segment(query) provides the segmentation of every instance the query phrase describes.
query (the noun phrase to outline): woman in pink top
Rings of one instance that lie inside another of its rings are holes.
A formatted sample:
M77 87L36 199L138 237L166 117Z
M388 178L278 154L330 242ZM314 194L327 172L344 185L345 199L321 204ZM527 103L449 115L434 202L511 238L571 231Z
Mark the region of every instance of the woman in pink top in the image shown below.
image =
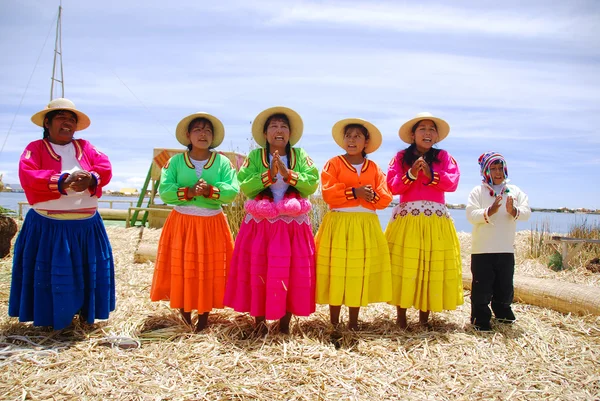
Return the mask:
M392 193L400 195L400 203L395 207L385 233L389 245L392 269L392 299L390 303L397 306L397 323L402 329L407 327L406 308L413 307L420 310L419 320L422 325L428 325L429 311L453 310L463 302L460 246L453 222L445 205L445 192L454 192L458 185L460 174L457 163L448 152L432 147L449 135L450 127L445 121L428 113L419 113L416 117L403 124L399 131L400 139L411 145L400 152L391 160L387 176L388 185Z
M108 157L99 151L86 140L74 138L75 132L85 129L90 125L90 119L68 99L60 98L51 101L45 109L32 116L32 122L44 129L43 138L29 143L22 154L19 164L19 178L31 208L27 214L14 248L12 278L8 311L10 316L18 317L21 322L33 321L33 326L51 326L57 331L70 325L75 315L90 324L96 319L106 319L115 308L115 279L112 249L102 220L97 211L98 199L102 194L102 188L111 180L112 170Z

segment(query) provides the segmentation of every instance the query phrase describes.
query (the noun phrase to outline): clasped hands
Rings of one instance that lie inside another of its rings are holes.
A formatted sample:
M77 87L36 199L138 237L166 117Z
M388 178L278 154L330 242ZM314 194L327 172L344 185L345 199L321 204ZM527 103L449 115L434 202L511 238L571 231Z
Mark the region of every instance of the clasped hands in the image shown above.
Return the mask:
M208 197L210 194L210 185L203 179L199 179L195 184L189 187L188 188L188 197L192 198L197 196L201 196Z
M372 202L375 196L375 192L372 187L371 185L365 185L363 186L354 188L354 194L356 198L360 198L364 199L368 202Z
M283 177L284 181L287 181L289 176L289 172L287 167L283 161L282 161L278 151L277 150L273 153L272 157L270 170L271 176L273 178L279 173Z
M423 173L427 178L427 179L431 180L432 176L431 169L427 162L424 160L423 156L421 156L414 162L410 170L411 175L416 178L421 170Z
M67 189L71 189L77 192L81 192L86 190L90 188L95 184L95 180L92 179L92 175L90 172L83 170L78 170L71 173L61 184L60 190L65 193Z

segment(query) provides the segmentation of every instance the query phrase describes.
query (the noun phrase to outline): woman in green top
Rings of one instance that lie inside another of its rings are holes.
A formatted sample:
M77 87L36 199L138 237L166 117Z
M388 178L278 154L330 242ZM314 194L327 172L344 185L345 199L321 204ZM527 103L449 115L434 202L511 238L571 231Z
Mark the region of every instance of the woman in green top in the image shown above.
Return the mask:
M214 308L223 308L223 297L227 273L233 248L233 239L221 205L231 202L239 191L235 168L227 157L213 151L224 140L224 127L220 120L210 114L198 112L186 117L179 122L176 131L177 140L189 149L185 153L174 155L162 169L159 191L162 201L175 206L165 223L160 239L151 291L151 301L169 300L171 308L179 308L186 323L192 326L191 311L195 310L199 313L195 330L201 331L207 324L209 312Z

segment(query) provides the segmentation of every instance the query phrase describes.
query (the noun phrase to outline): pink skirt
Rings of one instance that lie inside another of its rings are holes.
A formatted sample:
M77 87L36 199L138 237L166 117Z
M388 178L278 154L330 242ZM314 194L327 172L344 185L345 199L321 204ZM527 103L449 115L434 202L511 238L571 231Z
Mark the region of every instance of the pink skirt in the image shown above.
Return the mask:
M247 214L236 239L232 261L225 291L224 304L239 312L249 312L253 317L262 316L270 320L279 319L289 312L298 316L307 316L315 311L315 244L308 214L293 218L284 216L272 220L255 218Z

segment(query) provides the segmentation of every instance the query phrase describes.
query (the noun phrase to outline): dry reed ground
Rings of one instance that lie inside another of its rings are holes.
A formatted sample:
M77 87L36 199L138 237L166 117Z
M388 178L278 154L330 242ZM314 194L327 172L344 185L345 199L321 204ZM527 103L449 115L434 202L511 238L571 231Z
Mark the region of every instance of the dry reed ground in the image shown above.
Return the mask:
M567 400L600 399L600 316L577 317L523 304L514 305L519 321L512 326L496 325L490 334L475 333L469 326L469 294L465 292L465 303L456 311L433 314L433 327L430 331L413 325L407 332L395 328L395 308L384 304L373 305L361 311L362 328L358 333L343 331L340 339L333 342L326 307L320 306L312 317L293 319L291 336L278 335L275 328L266 338L253 337L250 316L226 310L212 314L206 332L193 335L166 303L151 303L148 296L154 264L133 265L133 253L137 244L139 230L108 227L116 261L117 283L117 309L107 321L88 326L75 322L72 328L57 332L20 323L7 315L11 259L0 260L0 399L105 399L138 400L180 399L351 400L411 399L451 400L458 399ZM517 257L517 273L600 286L600 279L582 268L556 273L537 262ZM469 269L468 256L471 235L460 233L465 269ZM527 234L519 233L517 255L525 254ZM157 241L161 231L145 229L144 241ZM416 312L411 310L410 320L416 322Z

